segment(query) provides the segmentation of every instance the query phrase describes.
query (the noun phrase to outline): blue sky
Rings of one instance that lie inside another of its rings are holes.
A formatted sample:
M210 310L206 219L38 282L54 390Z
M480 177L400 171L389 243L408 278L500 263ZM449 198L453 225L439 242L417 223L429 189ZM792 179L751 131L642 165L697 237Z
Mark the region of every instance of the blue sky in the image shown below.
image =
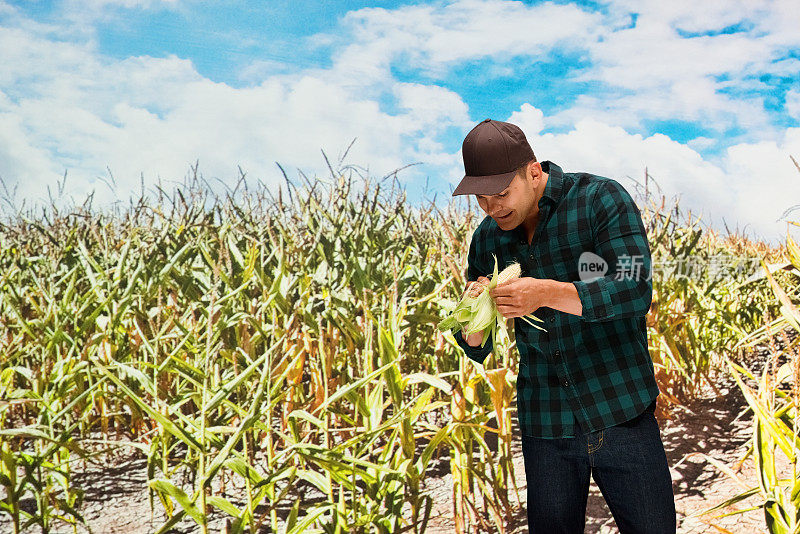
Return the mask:
M477 0L426 2L203 2L187 0L106 0L0 1L0 179L29 205L43 200L66 171L69 194L79 203L93 189L97 203L136 197L141 182L181 181L196 160L205 176L233 185L240 167L252 178L275 188L282 178L276 162L291 172L328 176L321 150L336 161L355 137L356 141L344 163L362 166L377 178L412 163L397 175L407 188L410 202L420 202L424 183L442 204L463 175L460 147L465 134L484 117L513 122L523 128L540 160L551 159L568 171L585 171L612 177L633 192L646 167L668 199L679 196L682 205L722 232L724 224L775 242L787 233L782 213L800 201L800 175L788 156L800 157L800 14L790 0L681 2L614 0L596 2ZM110 172L117 187L107 186Z

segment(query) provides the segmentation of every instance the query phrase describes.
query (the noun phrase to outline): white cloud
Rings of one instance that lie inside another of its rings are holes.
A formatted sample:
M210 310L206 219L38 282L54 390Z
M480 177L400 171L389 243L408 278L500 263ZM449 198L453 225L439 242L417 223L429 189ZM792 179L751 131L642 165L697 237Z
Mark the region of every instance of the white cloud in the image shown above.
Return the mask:
M26 197L30 190L27 186L33 181L40 177L51 177L55 187L55 180L58 176L58 167L53 163L51 155L48 151L42 148L36 147L35 140L28 134L20 116L0 110L0 178L8 189L9 194L16 193L16 198L20 200ZM23 175L28 179L22 182L17 179L19 175ZM0 105L5 103L2 93L0 93ZM38 191L42 195L46 194L46 188Z
M242 68L239 73L239 77L241 80L253 83L257 83L278 74L286 74L296 70L294 66L287 62L269 59L265 60L260 59L251 62Z
M110 6L117 6L125 8L135 8L146 9L154 6L168 4L166 5L176 4L179 0L81 0L82 4L93 7L97 9L101 9Z
M785 109L788 115L796 119L800 119L800 91L793 89L787 92L786 96Z
M33 198L43 198L46 184L54 184L67 168L73 196L78 200L97 186L97 201L112 197L98 177L113 171L121 198L138 191L140 172L148 185L158 178L179 179L197 158L203 174L231 182L239 164L250 176L273 184L280 176L274 162L321 176L328 174L320 149L335 161L357 136L346 162L370 167L371 174L380 176L411 162L425 162L423 174L456 183L463 174L461 155L443 142L455 129L466 134L476 121L461 96L441 83L398 83L391 69L419 69L423 75L446 81L452 69L486 59L490 67L471 83L491 89L492 76L514 76L508 60L521 55L532 61L550 61L554 51L574 53L591 62L576 79L602 85L579 95L575 104L549 115L526 102L508 120L522 127L540 159L552 159L568 170L583 170L614 177L641 176L646 165L666 190L681 194L685 204L719 219L749 221L765 235L784 225L773 221L787 206L776 206L768 199L793 197L796 170L785 165L789 151L798 156L797 133L776 127L759 96L735 96L738 88L765 92L770 88L759 80L759 73L790 73L798 61L780 55L798 43L796 16L787 2L655 2L611 1L607 13L592 13L571 5L469 0L386 9L368 8L348 13L334 33L313 35L306 44L332 48L332 67L300 70L283 62L255 61L238 74L253 85L239 89L202 77L188 59L140 57L117 60L99 54L91 24L81 31L28 20L0 0L0 11L14 11L0 31L4 62L0 77L0 175ZM710 135L682 144L661 135L635 135L644 120L688 120L709 128L743 127L747 134L718 161L705 160L700 153L727 141ZM86 12L76 5L70 19L118 13L119 9L182 9L177 2L94 0ZM742 21L749 23L744 32L683 38L679 32L713 32ZM788 92L785 111L794 118L800 116L800 92ZM389 114L378 104L392 98L398 112ZM627 28L633 11L641 13L635 27ZM758 183L752 178L768 168L770 173ZM547 133L556 126L566 133Z
M676 192L694 190L693 197L707 196L713 191L720 191L724 182L722 172L706 161L694 150L661 134L656 134L648 137L629 133L621 127L612 126L590 119L586 119L577 123L572 131L562 134L546 134L536 138L535 143L540 146L541 159L569 162L569 167L576 171L585 171L614 178L623 183L627 175L640 181L646 166L651 175L667 181L664 185Z
M761 74L790 71L796 61L784 59L786 53L800 45L800 17L795 2L762 0L690 2L662 2L658 0L614 0L609 3L609 20L624 20L634 13L639 14L635 26L616 30L612 27L602 38L588 45L592 63L578 78L587 82L599 82L609 89L601 96L583 96L572 108L553 118L555 124L568 125L586 116L635 129L648 119L692 121L720 131L736 126L775 138L781 132L771 127L771 118L758 94L743 96L726 93L727 87L740 88ZM741 32L718 33L724 29L741 23ZM769 87L761 86L762 95L769 91ZM687 37L680 32L689 32L697 36Z
M501 61L516 55L544 57L557 45L562 49L578 49L598 33L602 19L600 15L587 12L575 6L549 3L527 6L519 2L468 0L460 0L440 6L423 5L405 6L392 10L380 8L366 8L348 13L342 20L347 45L334 54L334 75L345 77L356 77L361 83L388 81L388 65L393 61L421 69L426 76L442 78L446 76L449 68L464 61L491 57ZM582 28L581 33L565 32L563 28ZM558 24L543 24L542 21L558 21Z
M507 122L517 125L528 135L537 135L545 128L544 113L539 109L528 103L524 103L521 107L519 111L515 111L509 118Z
M415 83L396 83L393 91L398 100L398 108L406 111L411 122L417 125L419 130L433 128L440 130L449 125L456 124L467 125L467 106L457 94L447 89L433 85L426 85Z
M534 135L524 127L524 116L538 116L527 103L525 113L516 112L508 120L522 126L539 160L552 160L568 172L587 172L613 178L634 194L636 187L632 179L643 184L645 167L668 199L679 198L684 214L691 210L694 217L702 216L702 222L711 226L724 235L723 219L734 232L738 220L741 228L749 223L746 233L751 237L762 237L773 242L785 235L786 222L775 220L800 197L800 176L789 158L789 154L800 154L800 128L788 130L781 142L743 143L730 148L721 162L715 163L706 160L696 151L661 134L646 136L628 133L625 129L590 119L579 121L572 130L561 134ZM789 199L784 206L775 199ZM656 184L650 184L651 192L657 192Z
M786 234L786 220L775 222L785 210L797 204L800 197L800 173L788 156L800 157L800 128L789 128L779 142L768 141L756 143L735 145L728 149L725 164L730 186L736 193L736 204L729 206L744 221L752 222L755 228L765 233L772 229L781 236ZM796 211L788 220L800 220Z
M696 151L701 152L716 147L720 142L720 140L712 138L700 136L690 140L686 143L689 147Z
M586 117L638 130L647 121L662 120L694 122L721 133L735 127L746 131L742 139L752 141L757 138L748 132L760 132L759 137L775 139L782 132L773 126L772 115L764 108L764 98L773 88L756 80L764 73L795 73L797 60L785 56L800 45L800 13L793 0L710 0L706 2L663 2L659 0L610 0L604 14L581 9L575 5L547 3L530 6L519 2L463 0L444 4L406 6L396 9L368 8L348 13L343 20L345 46L335 53L332 74L341 80L350 76L363 85L392 83L389 65L410 66L435 79L446 79L451 67L480 59L496 59L473 83L478 84L494 76L514 76L504 62L515 56L529 57L531 61L548 60L552 51L572 52L592 61L581 71L572 71L568 76L579 82L601 83L600 90L578 96L577 103L548 119L551 126L569 126ZM719 33L739 23L741 32ZM634 13L638 15L635 26L629 27ZM756 89L748 94L736 90L743 88ZM576 33L564 28L581 28ZM684 31L697 36L686 38Z
M64 5L65 11L73 13L77 11L85 13L93 12L98 15L109 8L140 9L150 9L158 7L175 7L180 2L177 0L65 0Z
M185 3L178 0L61 0L58 4L60 18L59 25L59 34L57 38L62 39L68 36L77 39L85 39L88 43L97 41L96 24L101 22L122 21L132 12L141 11L155 11L168 10L175 11L183 9ZM188 28L163 28L162 31L186 31Z
M5 134L13 135L16 142L0 153L0 176L20 187L23 198L44 199L45 184L55 184L66 168L72 196L78 201L96 187L95 205L114 199L106 186L98 179L112 170L120 198L139 190L139 177L142 172L148 185L160 178L176 180L184 176L189 165L199 158L201 173L230 182L236 177L238 164L252 176L274 184L281 175L275 164L276 160L291 174L296 167L311 175L328 176L321 149L335 162L354 138L358 138L348 154L347 162L367 166L372 174L381 176L414 161L424 161L432 169L452 166L452 159L437 137L448 127L469 125L466 106L457 94L442 87L400 83L392 86L400 111L396 116L382 112L376 100L321 70L273 76L253 87L239 89L201 77L189 61L173 57L162 58L140 57L116 60L100 56L91 46L51 40L47 36L20 29L0 28L0 46L5 48L15 67L3 71L0 88L7 88L10 96L0 99Z

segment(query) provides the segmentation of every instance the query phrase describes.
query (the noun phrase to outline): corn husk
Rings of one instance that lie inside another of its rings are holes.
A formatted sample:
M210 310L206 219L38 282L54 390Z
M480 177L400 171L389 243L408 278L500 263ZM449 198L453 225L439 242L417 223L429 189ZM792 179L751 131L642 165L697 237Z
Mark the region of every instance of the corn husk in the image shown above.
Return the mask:
M494 257L494 267L490 282L477 296L473 296L471 291L466 291L453 311L444 318L438 325L440 331L462 329L466 335L483 332L481 347L484 347L488 338L492 336L494 347L496 347L498 329L507 335L506 320L499 312L494 301L489 292L500 283L504 283L519 277L521 272L519 264L511 264L498 274L497 258ZM520 317L536 328L547 331L534 323L536 322L543 323L541 319L532 314Z

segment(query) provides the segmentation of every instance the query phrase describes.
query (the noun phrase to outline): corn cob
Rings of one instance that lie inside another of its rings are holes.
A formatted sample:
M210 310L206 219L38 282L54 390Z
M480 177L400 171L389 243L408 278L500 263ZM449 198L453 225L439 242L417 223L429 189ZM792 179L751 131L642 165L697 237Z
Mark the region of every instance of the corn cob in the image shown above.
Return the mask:
M497 278L497 285L499 285L520 277L521 273L521 268L520 264L515 262L508 266L500 272ZM475 281L471 281L468 287L467 293L470 297L474 298L480 295L487 286Z
M505 268L498 274L497 262L495 257L495 266L489 283L470 282L461 300L453 311L438 324L439 329L443 331L461 327L466 335L482 331L484 335L481 345L482 347L490 335L495 343L494 337L498 328L505 331L506 327L505 319L499 313L494 301L488 292L492 288L520 277L521 273L521 266L515 262ZM533 323L543 321L531 313L520 318L539 330L546 330Z
M520 264L515 262L511 264L504 269L500 272L497 278L497 285L500 285L512 280L519 278L521 274L521 269Z

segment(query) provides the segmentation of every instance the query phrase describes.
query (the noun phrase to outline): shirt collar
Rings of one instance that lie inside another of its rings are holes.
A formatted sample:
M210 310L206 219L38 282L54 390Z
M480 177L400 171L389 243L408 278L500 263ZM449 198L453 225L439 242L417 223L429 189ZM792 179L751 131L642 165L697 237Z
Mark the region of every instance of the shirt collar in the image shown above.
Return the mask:
M540 208L545 197L555 204L558 204L561 197L563 186L563 172L560 166L548 160L541 163L542 170L549 175L542 197L539 202Z

